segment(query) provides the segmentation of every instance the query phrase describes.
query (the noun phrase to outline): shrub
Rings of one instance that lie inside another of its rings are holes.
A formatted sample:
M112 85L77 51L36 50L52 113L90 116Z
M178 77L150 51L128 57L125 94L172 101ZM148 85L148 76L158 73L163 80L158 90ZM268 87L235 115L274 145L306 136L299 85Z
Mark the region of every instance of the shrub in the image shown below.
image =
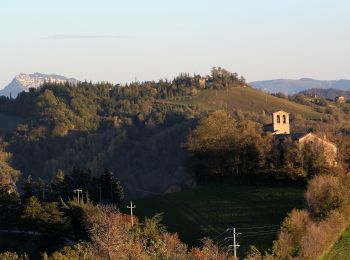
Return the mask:
M333 210L339 208L342 204L344 199L342 193L343 192L340 188L341 184L339 178L334 176L326 175L320 175L322 176L317 176L309 182L308 188L306 194L306 198L307 202L310 212L313 216L321 219L325 217Z
M187 246L181 242L177 234L175 234L163 233L160 239L157 240L152 243L152 246L149 247L149 257L152 259L169 259L186 260L190 257L187 250Z
M308 225L304 235L301 240L300 245L301 243L300 255L301 259L315 259L321 255L329 247L335 243L342 231L347 225L347 222L343 215L337 211L332 211L325 220L318 223L316 222L312 222Z
M273 248L273 252L277 255L282 258L286 258L288 256L294 256L298 254L300 247L300 241L303 235L306 228L310 221L309 213L305 210L300 210L294 209L283 222L281 231L279 235L278 239L274 244Z
M201 248L193 248L191 251L192 256L193 254L194 259L203 260L225 260L236 259L233 257L228 255L228 253L224 252L220 252L218 246L213 243L210 239L204 239L203 242L204 246Z
M92 259L96 259L91 244L87 243L78 243L77 245L64 247L63 249L57 252L55 252L50 256L48 257L45 253L43 256L43 260L72 260L85 259L87 260Z
M263 258L262 259L262 254L260 252L256 247L251 245L248 250L247 256L246 256L245 260L262 260Z
M323 175L317 176L309 182L306 194L309 210L293 210L288 216L283 223L282 228L277 241L274 242L271 254L266 254L263 259L267 260L274 259L290 259L294 258L301 259L317 259L323 256L337 240L349 223L349 215L350 209L349 196L345 191L349 190L350 184L350 175L342 175L341 173L337 176Z
M29 260L29 257L26 255L18 255L17 253L7 252L3 252L5 253L0 253L0 260Z

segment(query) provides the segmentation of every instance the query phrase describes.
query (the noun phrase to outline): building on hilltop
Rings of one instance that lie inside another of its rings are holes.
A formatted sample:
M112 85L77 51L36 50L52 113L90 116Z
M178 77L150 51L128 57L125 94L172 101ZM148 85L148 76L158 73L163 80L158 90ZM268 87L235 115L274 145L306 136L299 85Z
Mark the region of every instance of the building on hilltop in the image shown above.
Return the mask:
M205 88L206 83L207 79L206 77L201 77L198 79L199 87L201 88Z
M340 103L345 103L346 99L344 96L338 96L335 98L335 102Z
M313 150L318 151L322 151L326 159L326 163L330 166L336 166L337 162L336 160L337 156L337 149L336 145L326 139L326 136L322 137L322 138L313 133L291 133L290 128L289 113L281 110L272 113L272 123L264 126L263 128L265 132L271 132L274 137L274 139L280 142L284 142L288 137L294 142L296 142L302 147L307 144L310 145Z
M213 81L211 77L209 76L204 76L206 77L201 77L198 79L198 83L200 88L209 88L213 85Z

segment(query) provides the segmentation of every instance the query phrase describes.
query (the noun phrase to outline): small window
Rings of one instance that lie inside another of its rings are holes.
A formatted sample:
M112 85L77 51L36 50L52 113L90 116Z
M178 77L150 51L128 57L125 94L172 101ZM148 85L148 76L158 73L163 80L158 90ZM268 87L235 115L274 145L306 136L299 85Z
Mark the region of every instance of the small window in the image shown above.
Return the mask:
M286 115L283 115L283 124L286 124Z
M277 123L280 123L280 115L277 115Z

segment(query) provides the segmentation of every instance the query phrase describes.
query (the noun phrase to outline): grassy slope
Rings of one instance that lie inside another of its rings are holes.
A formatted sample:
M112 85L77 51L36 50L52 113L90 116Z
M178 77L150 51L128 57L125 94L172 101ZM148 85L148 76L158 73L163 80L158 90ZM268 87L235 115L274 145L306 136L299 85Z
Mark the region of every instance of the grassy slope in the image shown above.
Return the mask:
M311 107L295 103L285 99L279 98L249 87L244 88L242 87L237 87L227 90L204 90L199 92L198 95L192 98L175 102L179 104L188 104L197 106L203 109L208 110L223 108L247 111L261 112L263 111L270 113L281 109L293 114L300 114L307 118L311 119L320 118L323 114L314 111Z
M350 259L350 227L348 227L340 238L336 243L331 250L323 259L324 260L346 260Z
M237 227L238 231L252 236L239 239L242 253L251 244L255 244L261 249L266 249L271 246L271 242L276 238L278 227L286 215L293 207L303 207L303 190L294 188L257 187L239 184L215 184L198 187L194 189L176 193L148 198L141 199L136 202L137 207L135 212L141 219L146 216L152 216L156 213L164 212L164 219L163 223L167 226L169 231L179 233L181 239L190 245L196 245L200 244L200 239L206 236L214 238L229 227ZM257 231L267 231L272 231L269 235L259 234L248 234L248 232ZM257 227L270 226L266 228L255 230L246 230L245 228ZM217 240L223 241L224 235ZM275 227L270 225L279 225Z
M40 248L37 243L38 243L38 237L24 234L1 233L0 234L0 252L10 251L11 252L16 252L20 254L28 253L26 254L28 254L35 259L40 259L40 251L44 251L45 249L44 248Z
M22 120L21 118L9 115L1 114L0 112L0 134L3 133L4 133L12 129L18 124L22 122Z
M16 252L19 254L27 254L32 259L42 259L41 253L46 252L50 254L55 251L59 250L64 246L64 242L60 240L55 239L54 237L42 236L20 233L14 233L0 232L0 253L8 251L11 252Z

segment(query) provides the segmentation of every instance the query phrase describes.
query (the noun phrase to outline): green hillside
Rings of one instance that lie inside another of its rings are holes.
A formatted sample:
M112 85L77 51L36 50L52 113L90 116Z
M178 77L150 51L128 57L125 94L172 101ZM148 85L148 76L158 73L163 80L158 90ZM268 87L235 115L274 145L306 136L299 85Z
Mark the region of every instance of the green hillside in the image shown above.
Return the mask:
M293 114L300 114L306 118L313 119L322 117L322 114L314 111L312 107L307 106L295 103L288 100L276 97L250 87L235 87L227 90L212 90L214 89L200 91L197 96L186 99L180 101L176 101L176 103L185 105L186 104L193 105L206 110L219 109L224 108L230 110L239 110L257 112L262 112L263 110L268 113L281 109Z
M1 114L0 112L0 134L2 134L12 129L18 124L22 122L23 120L19 117L9 115Z
M350 227L348 228L347 228L343 234L337 242L333 247L329 253L322 259L325 260L346 260L350 259Z
M219 235L229 227L236 227L238 232L242 232L242 236L239 240L241 247L241 253L245 251L250 244L258 245L260 249L266 249L271 247L271 243L276 237L281 222L289 211L295 207L302 207L303 203L303 190L297 188L259 187L242 184L217 184L215 185L206 185L191 190L137 200L135 214L142 219L144 216L152 216L156 213L164 213L164 223L170 232L178 232L182 240L190 245L196 245L200 244L200 239L207 236L214 238L220 236L214 240L225 247L225 234ZM126 209L126 205L122 208Z
M0 232L0 252L10 251L11 252L15 251L22 254L26 253L31 257L33 257L33 259L40 259L40 252L42 252L48 249L47 247L39 246L38 239L39 237L28 234L18 233L7 233L5 230L4 232Z

